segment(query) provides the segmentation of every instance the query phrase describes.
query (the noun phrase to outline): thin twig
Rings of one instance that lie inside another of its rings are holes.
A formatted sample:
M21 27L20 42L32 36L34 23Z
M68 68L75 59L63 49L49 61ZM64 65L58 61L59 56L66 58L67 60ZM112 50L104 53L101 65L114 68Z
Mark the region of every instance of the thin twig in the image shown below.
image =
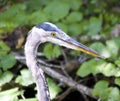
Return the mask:
M81 84L79 84L75 81L69 78L68 78L65 76L55 71L48 66L41 65L39 62L40 67L42 68L44 72L53 78L56 79L61 82L65 83L67 86L72 87L72 88L77 90L83 94L85 94L93 98L98 99L92 95L92 89L85 86ZM17 54L14 54L16 59L20 62L24 64L27 64L25 62L25 58L20 59L20 58L17 57L21 55Z
M40 59L37 59L37 61L41 64L45 65L46 66L57 68L61 68L61 66L55 65L49 63L49 64Z
M71 87L69 88L55 99L58 101L62 101L66 96L70 94L70 93L73 89Z
M69 78L71 78L67 72L66 71L64 67L65 66L61 66L61 69L65 75L66 76ZM61 65L63 65L62 63Z
M68 60L66 55L64 51L62 50L61 49L62 53L62 54L66 63L67 63Z
M45 72L46 73L53 78L58 80L66 84L66 85L75 89L82 93L87 95L93 98L95 98L92 94L92 89L89 88L83 85L79 84L73 80L66 77L57 72L50 68L45 66L40 65L41 67Z
M39 63L44 65L47 66L55 68L60 68L62 67L58 65L54 65L49 63L49 64L44 61L40 59L37 59L37 60ZM20 61L24 61L25 60L25 56L22 56L20 55L16 52L11 52L15 55L15 59Z

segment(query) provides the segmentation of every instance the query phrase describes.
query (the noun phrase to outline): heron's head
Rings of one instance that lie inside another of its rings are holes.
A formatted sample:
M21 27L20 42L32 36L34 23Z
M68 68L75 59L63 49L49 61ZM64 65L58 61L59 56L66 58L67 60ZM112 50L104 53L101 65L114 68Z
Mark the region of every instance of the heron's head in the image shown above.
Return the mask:
M39 33L41 39L39 39L43 42L47 42L45 41L51 42L55 44L57 44L71 49L78 50L79 50L88 54L98 57L103 58L103 57L93 50L82 44L78 42L69 36L58 27L57 26L53 24L48 22L44 22L44 23L38 25L34 27L34 31L37 33Z

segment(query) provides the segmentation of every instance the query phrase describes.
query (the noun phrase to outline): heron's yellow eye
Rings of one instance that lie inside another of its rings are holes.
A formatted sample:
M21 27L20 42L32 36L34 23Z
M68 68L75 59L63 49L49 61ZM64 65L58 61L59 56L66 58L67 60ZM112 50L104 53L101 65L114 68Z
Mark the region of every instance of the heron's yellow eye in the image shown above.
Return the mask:
M55 37L57 35L55 34L57 33L53 32L52 31L51 36Z

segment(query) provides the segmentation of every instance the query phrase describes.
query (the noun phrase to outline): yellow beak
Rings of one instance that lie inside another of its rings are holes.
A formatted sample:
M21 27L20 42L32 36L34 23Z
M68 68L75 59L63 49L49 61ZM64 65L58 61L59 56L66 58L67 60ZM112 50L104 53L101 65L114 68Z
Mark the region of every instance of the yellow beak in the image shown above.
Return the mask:
M65 39L59 39L63 42L62 46L64 46L68 48L75 49L73 50L78 50L93 56L101 58L106 58L102 56L98 53L92 49L82 44L71 38L68 39L63 40Z

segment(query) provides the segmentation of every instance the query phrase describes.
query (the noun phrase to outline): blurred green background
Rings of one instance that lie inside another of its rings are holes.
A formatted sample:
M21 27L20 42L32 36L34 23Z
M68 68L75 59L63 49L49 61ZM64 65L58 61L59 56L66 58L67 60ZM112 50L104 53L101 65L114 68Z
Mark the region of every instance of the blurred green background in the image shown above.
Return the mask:
M35 85L30 73L26 67L26 66L18 62L12 52L16 51L17 53L24 54L23 50L26 36L29 30L35 25L44 22L51 22L55 24L68 34L77 40L86 45L92 48L98 52L102 55L108 59L104 59L106 60L95 59L92 57L87 56L89 59L79 65L75 72L71 73L76 75L72 77L73 79L76 77L84 81L89 82L85 79L89 79L92 77L91 84L90 88L93 88L93 96L97 97L103 101L120 101L120 23L120 1L118 0L60 0L4 0L0 0L0 101L37 101L35 96L36 92ZM67 56L67 60L78 60L79 56L82 55L86 56L81 52L77 52L72 50L68 51L58 46L48 43L43 47L45 48L40 49L46 60L52 61L56 61L56 59L65 63L65 59L60 60L61 57ZM56 81L49 77L47 79L49 87L50 87L51 99L55 99L57 95L64 91L64 87L60 87ZM33 89L33 93L32 97L27 95L26 93L28 89ZM88 98L88 101L96 101L98 100ZM79 99L75 101L81 101L80 97ZM72 101L70 100L62 100L65 101ZM81 83L84 84L84 82Z

